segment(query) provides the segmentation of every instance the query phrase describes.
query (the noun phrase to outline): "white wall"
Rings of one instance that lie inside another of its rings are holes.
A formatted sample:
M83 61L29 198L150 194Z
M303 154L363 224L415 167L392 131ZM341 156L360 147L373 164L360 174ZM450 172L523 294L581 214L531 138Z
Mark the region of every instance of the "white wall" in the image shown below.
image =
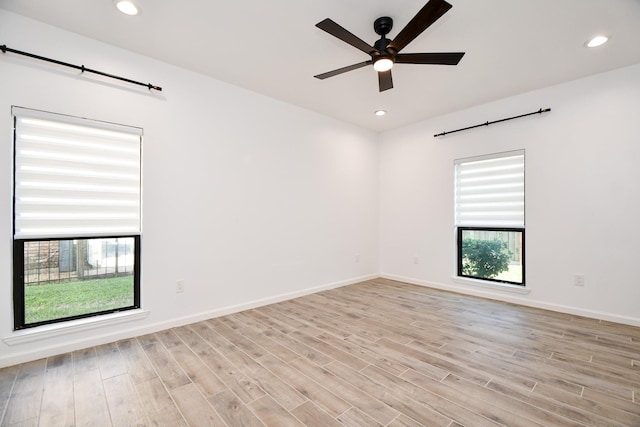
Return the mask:
M162 86L165 91L158 93L65 68L6 53L0 59L2 86L0 93L0 327L0 366L168 327L209 316L367 278L378 273L378 157L377 134L269 98L0 10L0 40L6 46ZM11 196L12 184L12 105L144 127L143 186L142 307L150 313L147 319L8 346L4 339L17 335L12 331ZM186 292L175 294L175 283L179 278L186 282Z
M380 158L381 189L380 198L380 270L384 276L447 289L599 318L640 325L640 229L637 224L640 217L640 64L491 103L427 121L382 135ZM505 151L526 149L526 280L530 293L525 295L454 282L455 249L453 215L453 159ZM538 110L550 106L551 112L436 138L433 134ZM573 286L573 276L576 272L585 275L585 287ZM419 263L414 265L414 256L418 256Z

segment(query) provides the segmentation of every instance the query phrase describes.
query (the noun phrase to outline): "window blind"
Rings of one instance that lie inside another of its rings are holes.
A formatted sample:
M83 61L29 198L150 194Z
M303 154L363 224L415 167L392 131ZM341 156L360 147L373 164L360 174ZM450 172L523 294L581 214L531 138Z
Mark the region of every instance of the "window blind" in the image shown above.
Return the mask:
M457 226L504 227L525 227L524 204L524 151L518 151L480 158L457 160L455 164L455 221Z
M141 233L141 147L142 129L14 107L12 111L15 119L14 174L14 238L22 238L91 237Z

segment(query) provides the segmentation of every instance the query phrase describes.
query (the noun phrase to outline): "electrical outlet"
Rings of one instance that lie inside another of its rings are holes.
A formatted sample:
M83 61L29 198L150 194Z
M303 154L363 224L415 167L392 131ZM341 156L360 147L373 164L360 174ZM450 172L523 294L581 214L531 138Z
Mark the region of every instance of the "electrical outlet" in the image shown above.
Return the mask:
M185 284L184 280L178 280L176 283L176 293L181 293L185 291Z
M585 279L583 274L575 274L574 277L574 285L577 286L584 286L584 283Z
M418 256L414 256L413 259L413 264L419 264L419 258Z
M360 256L361 255L357 254L355 256L355 263L359 263L360 261Z

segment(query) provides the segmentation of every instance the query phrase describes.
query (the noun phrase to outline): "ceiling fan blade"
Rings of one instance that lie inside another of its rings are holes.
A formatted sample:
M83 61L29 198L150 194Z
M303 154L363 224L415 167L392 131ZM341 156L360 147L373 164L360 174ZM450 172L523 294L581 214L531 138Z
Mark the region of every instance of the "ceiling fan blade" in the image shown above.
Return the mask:
M391 70L390 70L382 72L378 72L379 84L379 90L380 92L393 88L393 82L392 77Z
M464 55L464 52L446 52L442 53L422 53L400 54L396 55L395 60L396 63L414 64L426 64L449 65L457 65Z
M344 67L331 71L314 76L314 77L322 80L331 77L350 71L358 69L366 66L372 63L371 59L360 63Z
M375 51L376 49L341 26L328 18L315 25L319 28L339 39L347 43L368 54Z
M436 21L450 9L453 6L444 0L429 0L426 4L399 33L394 40L389 43L388 48L392 49L399 52L426 29Z

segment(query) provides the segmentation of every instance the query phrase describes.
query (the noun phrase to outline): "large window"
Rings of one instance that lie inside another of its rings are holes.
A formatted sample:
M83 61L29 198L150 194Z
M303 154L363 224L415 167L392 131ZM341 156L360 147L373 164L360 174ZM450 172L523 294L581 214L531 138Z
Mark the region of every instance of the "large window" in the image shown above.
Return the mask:
M141 162L142 129L14 107L14 253L14 328L18 329L140 307Z
M473 158L457 160L455 164L455 221L457 233L457 276L520 285L525 286L524 157L524 151L517 151Z

